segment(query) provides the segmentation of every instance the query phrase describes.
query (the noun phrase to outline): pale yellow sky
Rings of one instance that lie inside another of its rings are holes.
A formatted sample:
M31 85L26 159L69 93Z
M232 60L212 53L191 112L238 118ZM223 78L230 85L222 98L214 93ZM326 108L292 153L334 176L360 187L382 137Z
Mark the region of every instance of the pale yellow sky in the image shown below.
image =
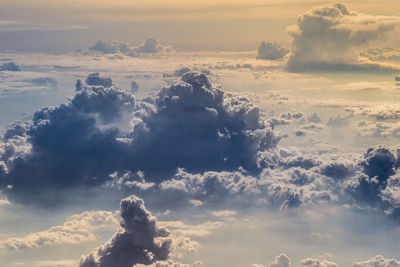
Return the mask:
M80 32L71 37L60 34L55 37L49 34L43 36L22 34L0 36L5 47L22 46L27 42L31 42L31 47L35 47L35 41L38 47L46 46L57 47L72 47L76 48L88 45L97 39L113 39L137 43L148 37L156 38L179 49L197 50L202 49L219 49L248 50L255 49L262 40L278 41L288 44L290 39L286 31L287 27L295 23L298 15L315 7L332 3L338 1L316 0L169 0L36 0L0 0L0 21L13 21L25 24L40 24L39 28L45 28L49 25L61 25L52 28L88 29L86 33ZM342 1L352 10L373 15L400 15L400 0L346 0ZM0 27L0 32L11 31L22 27Z
M300 13L319 5L323 5L335 2L342 2L348 5L352 9L362 12L374 14L391 15L396 15L400 13L400 1L396 0L385 0L381 1L371 0L357 0L337 1L315 0L207 0L115 0L111 1L107 0L34 0L0 0L1 8L31 9L52 10L57 13L61 11L65 13L69 10L85 10L88 15L95 13L101 16L105 20L138 20L189 19L212 18L263 18L267 17L272 18L283 18L287 19L295 17ZM135 15L129 17L129 13Z

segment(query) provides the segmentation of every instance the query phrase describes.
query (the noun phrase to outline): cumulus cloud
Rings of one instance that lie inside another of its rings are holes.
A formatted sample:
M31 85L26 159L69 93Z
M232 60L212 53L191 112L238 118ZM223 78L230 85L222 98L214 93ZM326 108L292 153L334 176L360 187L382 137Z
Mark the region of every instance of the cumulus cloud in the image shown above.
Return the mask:
M111 78L107 77L102 77L101 78L100 73L91 73L93 74L89 74L85 82L86 82L87 85L92 86L101 86L107 88L111 87L113 83Z
M292 50L287 65L287 69L294 72L311 71L321 71L336 70L340 71L357 70L375 70L384 69L384 67L378 64L373 64L360 58L360 49L374 41L383 39L389 33L395 29L399 22L399 18L395 17L374 16L358 13L351 10L343 4L337 3L331 5L317 8L299 16L297 25L290 27L288 31L292 38Z
M134 50L140 53L155 53L160 51L164 48L160 45L159 41L153 38L148 38L150 39L146 39L144 43Z
M267 266L269 267L289 267L291 266L291 262L289 257L285 254L283 253L275 257L273 261ZM251 267L267 267L262 264L252 264Z
M120 53L125 53L130 51L131 49L128 44L121 42L115 41L111 41L99 40L97 43L92 46L89 47L89 50L93 51L97 51L105 54Z
M100 40L94 45L89 47L89 51L93 51L100 52L106 54L117 54L115 53L124 54L130 56L136 56L137 53L156 53L165 51L167 52L173 50L169 47L163 46L157 39L151 38L147 38L144 43L136 47L132 45L125 43L117 41L110 41Z
M257 59L273 60L277 60L282 58L290 51L281 44L276 42L268 42L262 41L258 48L258 52Z
M391 259L387 259L380 255L378 255L366 261L355 262L353 263L353 267L398 267L400 266L400 262L399 260Z
M289 258L286 254L281 254L277 256L276 256L273 261L269 265L269 267L289 267L291 266L291 262Z
M14 62L9 62L7 63L3 63L0 67L0 71L21 71L20 67Z
M325 260L322 260L314 258L306 258L301 261L301 265L305 267L338 267L338 265L336 263Z
M172 241L169 233L167 229L159 225L155 217L145 208L143 200L133 195L122 200L120 206L120 214L122 219L121 224L121 230L114 235L110 240L88 255L81 258L79 267L112 267L116 266L123 267L131 267L136 264L143 264L148 265L160 260L167 260L171 250L171 245Z
M13 237L3 241L0 241L0 248L6 248L10 250L29 249L44 247L67 245L74 245L86 242L98 240L96 233L99 229L116 224L117 221L112 212L104 211L87 211L67 218L63 225L53 226L47 230L39 232L31 233L23 237Z
M174 173L180 167L193 171L214 170L232 170L242 167L251 171L258 171L258 152L274 148L280 139L270 125L262 120L259 109L251 104L246 98L225 93L221 88L212 84L205 74L187 73L182 78L182 82L162 89L155 97L139 101L131 94L113 85L111 79L102 77L96 73L88 76L85 83L69 102L54 108L45 108L35 113L32 121L19 124L19 128L9 128L1 143L0 157L2 163L1 186L9 195L21 200L33 200L46 202L51 198L59 198L60 194L40 194L44 190L65 190L79 187L88 188L106 183L111 180L109 174L116 172L124 173L129 170L133 173L141 171L151 180L157 180ZM11 190L5 190L9 185Z

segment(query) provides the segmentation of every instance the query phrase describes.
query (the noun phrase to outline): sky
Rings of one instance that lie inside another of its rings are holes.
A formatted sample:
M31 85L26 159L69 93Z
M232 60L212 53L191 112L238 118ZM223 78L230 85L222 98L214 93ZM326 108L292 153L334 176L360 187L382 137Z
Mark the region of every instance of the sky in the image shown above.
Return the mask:
M3 23L0 23L0 37L3 48L10 49L59 52L65 52L88 46L99 39L119 40L132 43L140 43L144 38L156 37L180 50L236 50L241 51L252 50L256 48L254 44L265 38L272 39L289 44L290 40L286 32L286 28L296 22L297 15L306 11L316 6L331 3L327 1L319 0L299 1L295 0L279 1L272 0L258 1L179 1L129 1L30 1L24 0L14 1L0 0L2 8L0 12ZM363 13L379 15L397 15L400 11L400 6L396 0L387 0L382 6L371 0L364 1L346 1L350 8ZM399 41L396 37L394 43Z
M181 0L147 1L64 0L54 1L0 0L0 267L11 267L334 267L400 267L400 231L400 91L399 2L390 0L376 1L269 0L185 1Z

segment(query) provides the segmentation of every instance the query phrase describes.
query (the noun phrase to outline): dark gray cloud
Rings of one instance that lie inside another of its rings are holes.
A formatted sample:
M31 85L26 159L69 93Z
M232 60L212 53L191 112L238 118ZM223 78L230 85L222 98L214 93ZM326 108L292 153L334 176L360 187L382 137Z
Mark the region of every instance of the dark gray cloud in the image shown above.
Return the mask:
M21 71L20 67L15 63L13 62L9 62L7 63L3 63L0 67L0 71Z
M136 81L132 81L131 84L130 88L131 92L132 93L134 94L138 92L139 90L139 86L137 82Z
M113 83L111 78L107 77L102 77L101 78L100 73L91 73L93 74L89 74L85 82L86 82L87 85L92 86L101 86L107 88L111 87Z
M171 251L172 240L167 229L158 225L157 220L145 207L142 199L133 195L123 199L120 204L121 228L110 240L88 255L81 258L80 267L131 267L137 264L143 264L148 265L159 260L167 260Z
M258 108L254 107L246 98L227 94L219 87L212 85L205 74L186 73L182 78L182 82L162 89L157 96L138 102L133 95L113 85L111 79L101 77L97 74L90 75L82 87L69 102L53 108L45 108L35 113L31 122L12 127L4 135L0 152L0 158L5 171L1 174L1 187L13 200L53 202L49 200L62 197L61 191L67 194L68 189L81 188L90 188L101 185L110 180L109 174L116 172L143 171L148 179L155 181L166 178L174 173L178 167L193 171L222 170L234 170L241 167L253 172L259 171L258 152L274 148L279 140L269 125L262 120Z
M290 51L281 44L276 42L268 42L262 41L258 48L258 52L257 59L273 60L277 60L282 58Z

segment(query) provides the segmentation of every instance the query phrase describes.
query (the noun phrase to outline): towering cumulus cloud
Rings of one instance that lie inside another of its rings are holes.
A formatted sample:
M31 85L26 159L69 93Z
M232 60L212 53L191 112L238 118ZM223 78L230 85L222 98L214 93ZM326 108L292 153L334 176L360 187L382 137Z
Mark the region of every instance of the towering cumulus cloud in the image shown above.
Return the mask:
M120 206L120 214L122 219L121 224L122 229L113 236L110 240L93 252L88 255L81 258L80 267L131 267L137 264L144 264L148 265L159 260L166 260L171 252L171 245L172 239L168 236L170 235L167 229L159 226L155 217L145 208L143 200L135 196L131 196L122 200Z
M54 108L45 108L35 113L32 121L22 122L9 128L0 142L0 187L11 199L25 201L40 201L51 204L70 189L83 188L90 188L101 185L110 179L109 174L116 172L133 171L143 171L147 178L155 181L166 178L180 167L194 171L221 170L234 170L241 167L251 171L258 171L257 156L259 152L274 147L280 139L275 135L271 127L261 119L258 108L254 107L246 98L225 94L221 88L214 86L204 74L188 73L182 77L182 82L162 89L157 96L138 102L133 95L113 85L111 79L102 78L97 74L90 75L82 87L69 102Z
M295 72L309 71L348 70L357 70L380 69L379 65L369 63L362 60L359 56L361 48L373 41L381 39L394 29L399 22L399 17L372 16L359 13L349 10L344 4L336 3L331 5L314 9L298 17L298 24L289 28L289 33L292 37L292 51L287 66L287 70Z

